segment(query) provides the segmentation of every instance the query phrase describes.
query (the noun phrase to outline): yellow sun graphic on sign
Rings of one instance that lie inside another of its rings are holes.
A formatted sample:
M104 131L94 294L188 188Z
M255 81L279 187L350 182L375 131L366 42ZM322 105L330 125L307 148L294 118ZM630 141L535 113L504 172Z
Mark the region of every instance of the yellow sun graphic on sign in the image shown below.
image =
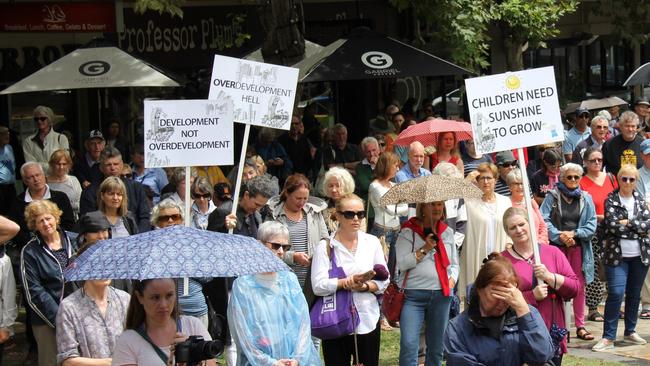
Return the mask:
M515 75L511 75L507 77L505 81L505 86L510 89L514 90L519 88L521 84L520 79Z

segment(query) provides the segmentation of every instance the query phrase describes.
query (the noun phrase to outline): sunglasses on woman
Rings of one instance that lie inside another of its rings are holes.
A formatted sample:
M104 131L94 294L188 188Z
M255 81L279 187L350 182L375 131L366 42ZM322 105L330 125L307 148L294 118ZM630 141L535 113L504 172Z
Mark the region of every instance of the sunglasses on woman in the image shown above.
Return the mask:
M32 119L36 122L41 121L45 121L49 118L47 117L41 116L43 117L35 117Z
M622 176L621 179L622 182L625 183L633 183L637 180L636 179L635 177L630 177Z
M195 199L203 198L205 199L209 199L213 196L209 193L202 194L192 193L192 198Z
M355 216L360 220L365 218L366 214L365 211L337 211L347 219L350 220L355 218Z
M170 219L174 222L180 221L181 219L181 215L179 214L174 214L170 215L160 215L158 218L158 222L165 222L170 220Z
M276 251L282 248L285 252L291 249L292 246L290 244L286 244L271 242L265 242L270 245L271 245L271 248Z

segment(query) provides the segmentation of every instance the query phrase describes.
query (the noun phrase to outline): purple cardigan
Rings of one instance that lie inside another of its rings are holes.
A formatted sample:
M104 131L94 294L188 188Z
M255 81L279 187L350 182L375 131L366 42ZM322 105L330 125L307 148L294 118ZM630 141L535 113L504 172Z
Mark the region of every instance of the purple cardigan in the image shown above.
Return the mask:
M540 251L541 261L551 273L556 273L565 277L564 283L556 292L558 296L555 301L555 313L553 318L553 302L550 295L538 302L534 297L532 284L533 274L533 267L524 260L513 256L507 250L502 253L506 258L510 260L519 278L519 287L527 303L537 308L549 330L554 319L558 326L566 328L564 317L563 300L568 300L576 296L579 286L579 282L564 254L557 247L549 245L539 245ZM567 353L566 338L561 345L562 353Z

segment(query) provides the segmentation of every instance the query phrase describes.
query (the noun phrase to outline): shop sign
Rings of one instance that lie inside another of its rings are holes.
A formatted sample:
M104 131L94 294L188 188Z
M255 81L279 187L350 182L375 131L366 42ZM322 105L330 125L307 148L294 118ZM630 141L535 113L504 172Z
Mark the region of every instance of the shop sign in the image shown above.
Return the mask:
M13 2L0 4L0 31L7 32L116 32L115 10L113 2L63 2L33 3L20 3Z

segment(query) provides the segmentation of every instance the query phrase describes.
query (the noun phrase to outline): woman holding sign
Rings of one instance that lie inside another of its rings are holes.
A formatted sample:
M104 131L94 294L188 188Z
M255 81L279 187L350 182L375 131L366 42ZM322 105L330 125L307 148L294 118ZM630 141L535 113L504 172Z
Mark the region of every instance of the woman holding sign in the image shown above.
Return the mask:
M577 294L579 282L566 258L558 248L547 245L538 245L540 254L540 264L535 264L530 235L531 228L526 210L513 207L506 210L503 219L503 225L507 234L512 241L512 246L501 254L510 261L519 279L518 288L522 293L527 303L535 307L540 313L547 328L551 331L553 324L561 328L565 328L564 301L571 299ZM556 350L556 357L553 362L557 366L561 363L562 355L567 352L566 341L565 337L554 339Z

